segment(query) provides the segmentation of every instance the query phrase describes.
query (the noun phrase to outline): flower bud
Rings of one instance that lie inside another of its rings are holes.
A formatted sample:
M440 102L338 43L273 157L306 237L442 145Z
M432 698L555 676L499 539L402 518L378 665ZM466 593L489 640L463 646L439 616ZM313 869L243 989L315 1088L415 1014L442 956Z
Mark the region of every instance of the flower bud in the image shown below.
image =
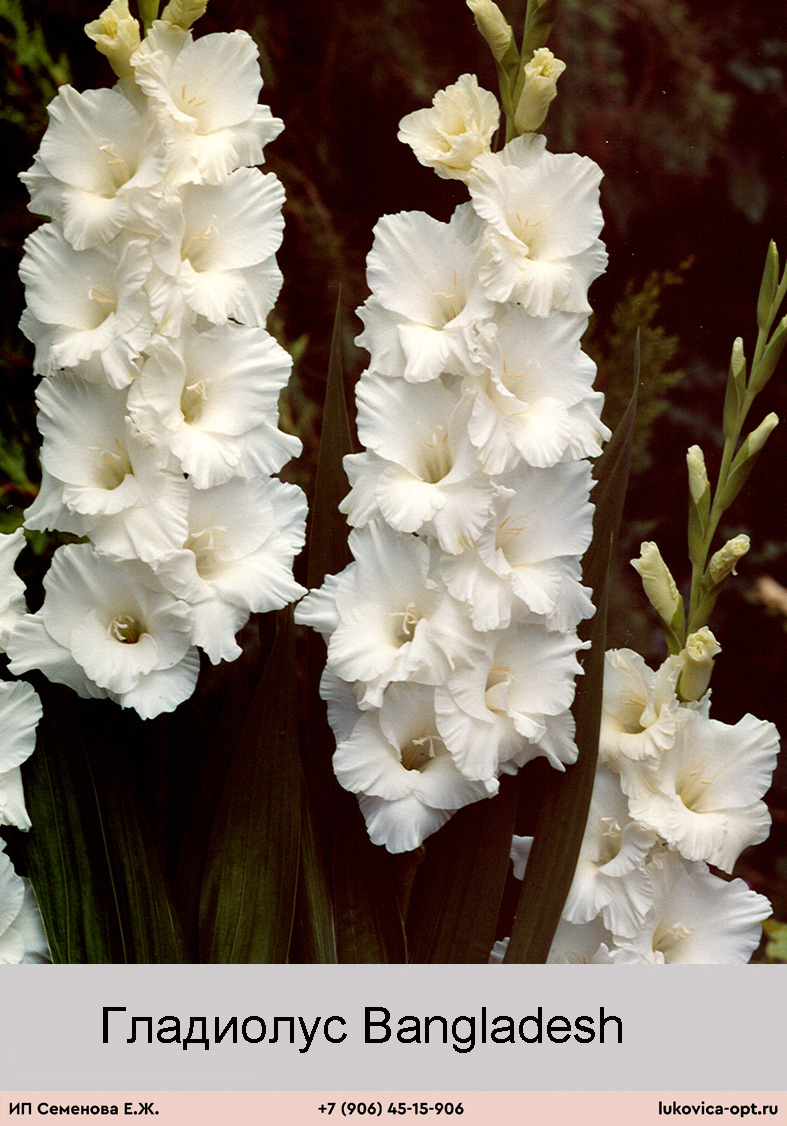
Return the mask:
M725 395L723 422L723 432L726 438L732 437L738 434L740 413L746 390L746 363L742 338L737 336L733 344Z
M682 600L673 577L663 560L655 542L643 542L641 546L640 558L630 561L641 577L645 594L667 627L672 627L677 615L682 611Z
M687 452L687 462L689 474L689 483L692 499L696 505L700 505L707 489L710 487L702 450L698 445L692 445Z
M113 0L98 18L85 26L85 34L94 41L99 52L107 56L109 62L118 77L124 77L131 73L130 57L139 46L141 41L139 24L129 11L128 0Z
M502 62L512 45L514 38L511 26L494 0L467 0L467 4L474 16L478 29L488 43L496 60Z
M735 568L739 559L743 557L750 549L750 540L747 534L741 534L728 541L723 547L712 556L708 569L708 575L713 586L717 586L727 578L730 574L735 572Z
M515 126L519 134L533 132L539 129L545 119L550 104L557 94L556 86L557 80L565 69L565 63L555 57L548 48L542 47L535 52L532 58L524 67L524 83L514 117Z
M752 457L756 455L760 452L771 433L779 422L778 416L774 412L770 412L747 438L748 448L748 456Z
M706 692L710 681L715 656L721 651L721 647L712 633L706 626L690 635L687 639L685 648L681 651L680 656L683 660L683 668L678 681L678 695L683 702L698 701Z
M194 22L204 14L206 9L208 0L170 0L162 12L160 19L185 30L190 29Z

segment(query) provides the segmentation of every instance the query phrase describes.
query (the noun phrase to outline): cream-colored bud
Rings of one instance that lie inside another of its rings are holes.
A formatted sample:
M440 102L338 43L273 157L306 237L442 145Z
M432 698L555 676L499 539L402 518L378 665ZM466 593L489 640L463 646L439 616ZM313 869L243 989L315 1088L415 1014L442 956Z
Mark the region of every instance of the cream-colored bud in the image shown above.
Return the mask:
M514 117L515 126L519 133L534 132L539 129L546 117L550 103L555 97L557 80L565 69L565 63L555 57L548 48L544 47L538 49L524 68L524 83Z
M196 20L205 13L208 0L170 0L162 12L160 19L185 30L190 29Z
M687 702L699 700L707 690L710 680L715 658L722 649L712 632L706 626L687 637L685 648L681 651L680 656L683 660L683 667L678 683L678 693L681 700Z
M689 476L689 484L692 498L695 504L699 504L709 486L709 482L702 450L698 445L692 445L687 452L687 461Z
M112 0L111 4L101 14L98 18L85 26L85 32L96 44L98 51L106 56L117 76L122 78L133 72L129 60L140 44L141 40L139 24L129 11L128 0Z
M731 370L735 376L739 376L745 370L745 358L742 337L737 337L733 344L731 358Z
M501 63L513 43L513 30L498 6L493 0L467 0L467 4L474 16L478 29L488 43L496 60Z
M779 422L778 416L774 412L770 412L747 438L748 448L748 456L753 456L760 452L768 438Z
M750 549L750 540L748 535L740 534L729 541L711 557L708 569L708 575L713 586L720 585L731 573L735 573L735 568L739 559L743 557Z
M642 542L640 552L640 558L630 561L641 577L645 593L661 619L667 626L671 626L682 605L682 601L673 577L663 560L655 542Z

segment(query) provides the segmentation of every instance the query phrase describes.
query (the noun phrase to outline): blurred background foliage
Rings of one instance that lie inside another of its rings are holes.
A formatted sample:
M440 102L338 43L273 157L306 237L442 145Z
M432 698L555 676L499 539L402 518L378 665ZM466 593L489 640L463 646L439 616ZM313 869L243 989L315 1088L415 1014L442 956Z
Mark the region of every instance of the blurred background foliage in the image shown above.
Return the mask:
M585 344L597 362L610 425L621 412L630 386L636 329L642 334L641 402L630 491L612 587L610 645L631 645L655 663L665 654L660 634L628 562L643 539L655 539L683 589L687 589L685 450L695 441L703 447L710 469L720 460L724 379L734 336L753 349L756 298L768 239L787 252L787 149L787 18L782 0L721 0L702 6L667 0L561 0L550 47L568 63L545 128L552 149L590 155L605 171L602 195L611 267L591 292L595 313ZM344 356L348 395L366 357L352 344L359 327L353 311L366 295L364 265L376 221L383 214L418 208L445 220L467 194L461 183L439 179L395 139L401 116L430 102L435 91L469 70L496 92L492 60L462 0L212 0L198 33L246 28L259 43L266 98L287 129L268 151L268 167L280 175L287 193L285 241L279 259L286 280L270 327L294 355L294 376L282 403L283 425L304 439L304 457L285 471L311 494L332 323L338 293L345 311ZM46 123L45 107L59 83L71 80L78 89L111 84L113 75L81 30L102 8L100 0L0 0L2 195L0 261L5 296L0 313L0 528L15 527L39 480L30 349L16 327L24 299L16 273L24 239L36 225L16 173L29 167ZM787 617L767 611L755 594L756 579L767 574L787 587L787 424L775 431L751 479L720 531L723 538L747 531L753 544L710 621L724 648L714 674L714 715L732 723L748 711L774 721L787 738ZM787 754L783 757L770 798L775 823L769 842L744 855L737 872L772 899L777 917L787 918ZM758 411L787 417L787 371L783 366L758 402ZM515 29L522 26L525 0L500 0ZM40 565L30 553L23 566L34 579Z

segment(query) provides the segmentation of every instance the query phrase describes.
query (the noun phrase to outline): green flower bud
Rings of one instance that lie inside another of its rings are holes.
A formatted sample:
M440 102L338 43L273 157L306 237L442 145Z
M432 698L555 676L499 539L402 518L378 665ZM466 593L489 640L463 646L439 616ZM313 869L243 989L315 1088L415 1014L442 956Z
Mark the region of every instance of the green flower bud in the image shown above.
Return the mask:
M734 573L737 562L750 550L750 540L747 534L740 534L727 542L723 547L712 556L709 564L707 573L711 585L716 586L725 581L730 574Z
M710 681L715 656L721 651L721 647L712 633L706 626L687 637L685 648L681 651L680 656L683 660L683 668L678 681L678 695L683 702L698 701L706 692Z
M117 76L122 77L131 74L130 57L139 46L141 41L139 24L129 11L128 0L113 0L96 20L92 21L85 26L85 32L96 44L98 51L106 56Z
M754 368L751 375L750 388L751 394L756 394L763 389L773 373L787 342L787 315L779 323L763 353L759 362Z
M773 239L769 245L758 299L757 312L758 327L767 331L775 311L772 307L778 286L779 262L777 249Z
M154 21L158 18L159 6L160 0L137 0L138 8L141 21L146 32L150 29Z

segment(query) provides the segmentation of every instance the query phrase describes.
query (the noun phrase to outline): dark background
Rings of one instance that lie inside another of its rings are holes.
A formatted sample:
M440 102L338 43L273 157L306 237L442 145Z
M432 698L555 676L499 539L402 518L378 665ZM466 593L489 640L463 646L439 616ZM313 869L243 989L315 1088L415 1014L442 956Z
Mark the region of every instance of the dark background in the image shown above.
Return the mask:
M756 339L755 304L768 239L787 251L785 142L787 138L787 27L782 0L714 0L713 5L657 0L561 0L550 47L568 64L545 128L552 149L584 153L600 163L610 269L590 293L596 316L586 345L596 359L612 426L630 385L636 327L642 329L641 411L623 533L615 564L609 644L632 646L656 664L666 652L629 561L643 539L656 539L684 592L687 586L685 450L694 441L703 446L711 472L719 462L724 381L733 338L742 334L749 355ZM286 280L270 327L296 358L292 384L282 402L283 424L304 439L304 457L285 472L311 493L330 334L339 288L345 316L344 354L348 393L365 360L352 341L360 326L352 311L366 296L364 265L375 223L382 214L418 208L444 220L467 195L461 183L439 179L395 139L400 117L429 103L435 91L469 70L496 93L491 56L462 0L212 0L198 33L246 28L260 45L265 99L285 122L285 133L267 149L268 167L281 177L287 192L285 240L279 259ZM37 224L16 174L30 165L47 120L45 108L60 81L69 80L79 89L111 84L114 76L81 29L99 14L101 3L0 0L0 70L5 77L0 118L1 167L0 258L4 299L0 308L0 517L4 531L15 526L38 481L30 348L16 327L24 299L16 274L23 240ZM744 493L723 523L719 540L746 531L753 545L718 604L710 624L724 648L713 677L713 715L731 723L749 711L787 731L787 619L768 614L754 595L755 580L766 573L787 586L787 425L776 429ZM736 871L772 899L777 917L787 917L787 767L780 765L770 799L775 824L769 842L745 854ZM787 359L752 411L752 425L770 411L787 415ZM39 540L23 566L33 582L51 546ZM524 2L511 0L501 5L517 31L523 26Z

